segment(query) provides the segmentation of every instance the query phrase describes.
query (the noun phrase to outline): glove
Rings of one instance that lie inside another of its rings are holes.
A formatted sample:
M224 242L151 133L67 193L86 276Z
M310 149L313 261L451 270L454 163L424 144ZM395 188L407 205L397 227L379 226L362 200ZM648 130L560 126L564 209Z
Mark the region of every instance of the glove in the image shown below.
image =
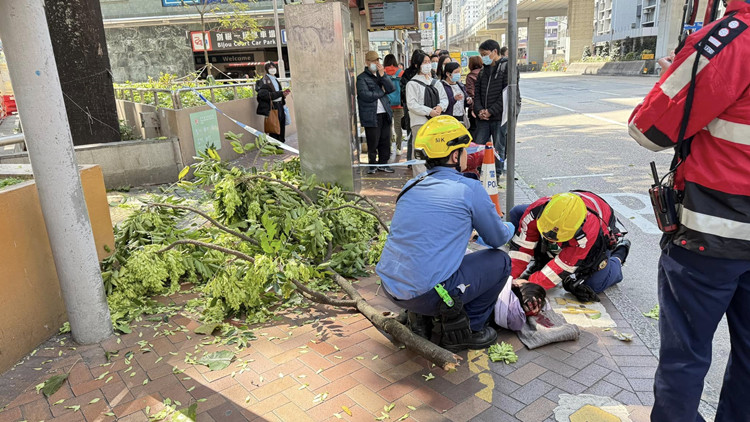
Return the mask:
M598 302L599 298L592 288L582 282L575 284L579 281L568 276L562 283L565 290L573 294L579 301L584 302Z
M455 345L460 344L472 336L469 318L463 310L462 302L458 299L454 299L455 305L449 308L444 302L440 305L441 327L441 345Z
M509 222L504 222L504 225L508 228L512 235L514 235L516 231L516 228L513 223Z

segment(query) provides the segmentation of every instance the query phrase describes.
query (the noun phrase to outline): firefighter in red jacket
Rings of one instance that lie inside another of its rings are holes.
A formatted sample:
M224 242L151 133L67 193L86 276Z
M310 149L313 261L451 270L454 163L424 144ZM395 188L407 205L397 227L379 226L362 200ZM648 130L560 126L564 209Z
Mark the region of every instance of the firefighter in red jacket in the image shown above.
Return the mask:
M510 243L510 256L512 260L512 276L516 283L531 282L548 289L560 284L582 301L598 301L597 294L622 280L621 268L629 252L630 242L617 227L614 212L607 202L594 193L581 191L573 191L539 199L530 205L518 205L509 212L509 220L519 228Z
M688 37L684 47L677 54L673 64L630 117L629 131L639 144L656 152L673 147L679 140L685 114L684 139L675 160L673 186L681 205L676 208L679 219L677 230L664 236L658 274L660 313L659 325L661 341L659 365L655 377L655 402L651 417L653 421L703 421L698 409L706 374L711 364L713 335L723 315L727 316L732 346L715 421L747 421L750 416L750 324L750 208L750 72L747 65L750 52L750 0L734 0L728 4L726 16Z

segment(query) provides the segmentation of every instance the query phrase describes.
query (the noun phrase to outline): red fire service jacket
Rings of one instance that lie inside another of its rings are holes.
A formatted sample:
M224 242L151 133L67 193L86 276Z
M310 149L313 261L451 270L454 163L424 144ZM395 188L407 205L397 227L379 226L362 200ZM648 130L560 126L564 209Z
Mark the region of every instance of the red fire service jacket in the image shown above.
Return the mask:
M700 54L694 99L685 136L692 139L687 157L677 169L674 179L676 190L683 192L682 206L678 208L680 227L671 240L675 244L707 256L746 260L750 260L750 70L748 66L750 54L750 2L734 2L729 5L725 17L690 35L671 66L630 117L629 134L641 145L653 151L659 151L674 147L678 139L694 61L696 54ZM705 38L705 42L699 53L695 45Z
M537 221L551 197L544 197L531 204L524 213L521 219L515 236L510 240L510 255L512 263L512 270L511 274L514 279L520 277L527 269L532 259L548 261L541 269L528 275L528 281L538 284L547 289L554 287L569 275L585 270L591 270L590 266L600 264L594 255L598 255L607 248L604 234L609 234L609 227L607 223L613 219L613 210L606 201L591 192L573 192L581 197L588 210L588 214L579 232L568 242L552 243L542 238L537 226Z

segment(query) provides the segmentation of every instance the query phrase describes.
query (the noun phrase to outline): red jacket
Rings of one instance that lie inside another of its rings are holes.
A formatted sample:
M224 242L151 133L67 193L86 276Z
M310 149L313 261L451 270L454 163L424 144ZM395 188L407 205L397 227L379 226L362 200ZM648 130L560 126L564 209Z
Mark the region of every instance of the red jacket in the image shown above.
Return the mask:
M607 202L596 195L588 192L573 192L581 197L589 211L580 231L574 238L567 242L556 243L558 251L549 253L546 257L549 261L542 269L533 273L528 277L528 281L538 284L547 289L554 287L569 275L589 268L583 268L584 264L589 264L591 254L598 250L601 244L596 242L604 242L603 235L609 233L609 228L606 222L610 221L614 212ZM512 270L511 274L514 279L519 277L528 268L531 259L539 256L544 241L537 227L537 221L551 197L544 197L531 204L524 213L521 219L515 235L511 240L509 253L512 263ZM599 215L594 215L591 211L595 211Z
M750 260L750 73L747 66L750 49L750 3L733 2L728 6L727 13L737 12L733 16L714 22L688 37L684 47L676 57L673 64L633 113L629 123L629 134L641 145L654 151L661 151L672 147L677 142L694 61L697 53L695 45L713 31L701 51L693 105L685 138L693 136L689 154L675 174L675 188L683 193L679 230L672 238L673 243L692 251L715 257Z

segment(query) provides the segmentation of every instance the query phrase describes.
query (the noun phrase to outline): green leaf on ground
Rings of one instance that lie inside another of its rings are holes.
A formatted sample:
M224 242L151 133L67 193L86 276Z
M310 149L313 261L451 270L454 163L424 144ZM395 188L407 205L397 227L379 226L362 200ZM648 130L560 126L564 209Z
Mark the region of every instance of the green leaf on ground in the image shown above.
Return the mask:
M660 309L658 304L657 304L648 312L642 314L646 317L648 317L654 319L658 321L659 319L659 313Z
M425 379L425 381L428 381L433 379L436 377L431 373L426 374L428 375L422 375Z
M233 352L224 350L226 351L221 351L215 352L205 355L200 359L196 363L207 366L211 371L216 371L224 369L230 365L235 356Z
M513 363L517 362L518 358L514 351L512 345L503 342L500 344L495 344L489 347L488 351L489 357L493 362L501 361L507 364Z
M209 323L211 324L206 324L202 325L193 331L197 334L210 335L221 325L218 323Z
M180 410L172 416L172 422L192 422L196 420L197 416L197 409L198 403L193 403L187 408Z
M615 338L624 342L628 342L632 341L633 337L633 334L620 333L620 332L613 330L613 335Z
M59 374L54 376L53 376L46 380L41 390L43 394L47 397L49 397L59 390L62 385L68 377L68 374Z
M72 406L67 406L64 408L73 410L73 412L75 412L79 411L80 407L80 405L74 405Z

